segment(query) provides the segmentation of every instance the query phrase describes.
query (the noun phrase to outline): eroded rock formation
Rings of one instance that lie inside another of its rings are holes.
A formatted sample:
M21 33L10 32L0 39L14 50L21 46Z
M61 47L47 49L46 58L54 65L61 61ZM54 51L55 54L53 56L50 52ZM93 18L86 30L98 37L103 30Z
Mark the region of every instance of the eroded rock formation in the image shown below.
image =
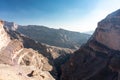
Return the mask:
M0 50L6 46L7 46L7 45L10 41L10 37L8 35L5 31L3 27L4 23L3 21L0 21L0 43L1 41L0 46Z
M63 65L62 69L62 73L61 80L120 80L120 73L119 75L120 69L120 10L117 10L117 11L110 14L104 19L98 23L98 28L97 26L96 30L92 36L85 45L84 45L77 51L72 56L69 61L67 61L65 65Z
M51 76L52 75L48 72L52 70L52 66L48 63L48 59L43 56L43 55L36 51L32 49L28 48L24 48L24 46L22 42L20 40L16 39L12 39L8 33L7 35L7 30L6 32L4 28L3 27L3 21L0 21L0 44L3 44L1 45L0 46L0 73L1 71L0 75L0 79L3 80L56 80ZM32 76L27 76L32 72L33 70Z
M46 44L40 43L37 41L33 41L35 40L28 38L30 37L26 37L26 36L19 33L15 31L7 30L9 31L7 31L10 36L10 38L14 40L15 39L17 39L22 42L24 47L27 48L31 48L38 51L39 52L48 59L49 63L51 64L53 68L52 71L50 71L53 76L54 76L57 80L59 76L60 78L61 72L61 68L60 68L63 63L64 65L64 61L65 63L67 59L68 60L70 56L75 50L74 49L64 48L52 46Z

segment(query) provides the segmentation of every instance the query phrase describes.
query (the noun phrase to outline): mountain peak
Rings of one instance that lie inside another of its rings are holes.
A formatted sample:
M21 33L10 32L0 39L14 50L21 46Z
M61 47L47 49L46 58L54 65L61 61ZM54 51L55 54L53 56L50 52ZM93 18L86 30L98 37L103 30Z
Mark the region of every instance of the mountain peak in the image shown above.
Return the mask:
M109 15L104 19L98 23L98 27L96 29L94 33L87 43L82 46L81 47L78 51L76 51L70 59L66 63L62 68L62 73L61 80L96 80L120 80L120 72L119 74L120 68L120 9L115 12L114 12Z
M119 9L114 12L110 14L105 18L108 18L119 17L120 19L120 9Z
M0 27L4 25L4 21L0 20Z
M100 22L99 21L98 26L93 36L94 36L94 39L108 47L115 50L120 50L120 35L119 37L120 33L120 9L110 14L104 19Z
M14 22L12 22L4 21L4 26L10 30L11 30L15 31L18 27L18 25Z

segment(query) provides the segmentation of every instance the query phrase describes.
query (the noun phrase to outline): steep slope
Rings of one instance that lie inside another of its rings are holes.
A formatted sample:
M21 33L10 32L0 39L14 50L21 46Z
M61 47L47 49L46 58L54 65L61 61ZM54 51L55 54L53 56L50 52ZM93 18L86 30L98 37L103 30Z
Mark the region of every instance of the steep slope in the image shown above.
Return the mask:
M17 30L17 29L19 25L15 24L17 23L12 22L4 21L4 27L8 28L9 30L13 30L13 31Z
M17 27L17 31L25 35L26 35L31 38L35 40L36 41L47 44L53 46L61 47L66 48L77 49L81 46L80 45L86 42L90 36L90 35L82 33L69 31L63 29L59 29L47 28L48 27L34 25L22 26L19 25L18 29ZM7 24L6 25L7 27Z
M5 34L5 31L3 27L2 27L4 22L2 21L0 21L0 36L1 34L0 38L0 42L1 42L0 46L0 50L5 47L6 47L9 42L10 42L10 38L7 34L6 32Z
M60 68L63 63L64 65L64 61L65 63L67 59L68 60L70 56L75 50L66 48L62 48L48 45L46 44L40 43L29 38L15 31L8 30L7 32L8 32L9 35L10 33L11 39L16 39L20 40L23 44L24 47L27 48L31 48L38 51L42 54L48 59L50 64L53 66L53 70L51 72L52 76L53 75L57 80L60 75L61 73L61 68Z
M104 19L98 23L98 28L97 26L96 30L92 36L85 45L84 45L77 51L72 56L69 61L67 61L65 65L63 65L62 69L62 73L61 80L120 80L120 73L119 75L120 67L120 10L117 10L117 11L110 14Z
M8 34L7 33L5 29L3 27L3 21L0 21L0 32L1 30L0 34L1 40L0 44L2 44L4 45L1 45L0 56L0 71L1 71L0 75L0 79L3 80L54 80L54 79L48 71L51 71L52 69L52 67L48 62L47 58L43 57L43 55L38 53L38 52L32 49L24 48L23 43L16 39L11 39L10 35Z

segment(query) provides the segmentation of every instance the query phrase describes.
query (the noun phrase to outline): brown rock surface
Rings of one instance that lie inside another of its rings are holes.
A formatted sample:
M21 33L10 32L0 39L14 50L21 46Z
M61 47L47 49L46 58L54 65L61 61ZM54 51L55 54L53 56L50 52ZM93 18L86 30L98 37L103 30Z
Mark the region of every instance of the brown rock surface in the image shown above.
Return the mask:
M98 26L96 30L92 36L86 44L82 46L79 50L74 53L76 54L73 54L69 61L66 62L62 67L62 73L61 80L120 80L119 74L120 70L120 10L117 10L117 11L109 15L104 19L100 22L99 21Z
M1 31L0 36L0 44L3 44L1 45L0 46L0 80L54 80L54 79L49 72L50 71L52 70L52 66L48 63L48 59L43 56L43 55L36 51L32 49L24 48L23 44L20 40L16 39L12 39L3 27L3 23L2 25L0 21L0 28L1 26L0 31ZM34 71L33 75L30 77L27 75ZM4 35L1 35L2 34Z
M9 35L7 36L9 36L11 40L7 46L1 51L2 55L1 53L0 57L1 55L0 62L1 63L12 65L24 65L28 66L29 64L29 66L34 65L34 67L38 63L40 63L41 59L38 58L42 58L41 57L37 57L38 55L34 54L37 56L30 55L35 53L32 52L35 50L37 51L38 51L43 58L42 62L43 64L42 63L43 67L42 70L45 71L49 71L52 75L54 78L58 79L58 77L59 77L61 73L61 69L60 66L69 59L69 57L75 50L70 49L66 48L62 48L53 46L50 46L46 44L40 43L31 39L28 37L19 33L12 29L13 28L13 23L9 23L9 26L7 26L7 29L4 25L5 29L5 32L6 30ZM26 49L27 48L32 48L32 49ZM22 56L22 59L19 57ZM8 25L6 21L5 23ZM36 60L36 59L40 59L38 60L40 61ZM31 60L32 58L33 62ZM32 64L35 63L36 63L36 64ZM31 50L33 49L35 49L33 50ZM23 48L24 47L26 48Z
M52 76L51 78L51 74L50 76L49 72L45 71L38 71L40 70L37 71L36 69L36 72L34 72L32 77L27 76L27 74L28 74L33 70L33 66L13 66L2 64L0 64L0 80L54 80Z
M38 51L39 52L48 59L49 63L52 65L53 69L51 72L51 73L57 80L57 77L59 77L61 73L61 68L60 68L63 63L67 61L65 60L68 60L70 56L75 50L74 49L64 48L53 46L48 45L46 44L40 43L36 41L33 41L35 40L28 38L30 37L26 37L26 36L19 33L15 31L12 31L8 30L8 34L10 34L11 39L14 39L12 40L16 39L20 40L23 44L24 47L27 48L31 48ZM48 68L47 66L46 68Z
M0 20L0 43L1 41L0 46L0 50L6 46L7 46L7 45L10 41L10 37L8 35L5 31L3 27L4 24L3 21Z

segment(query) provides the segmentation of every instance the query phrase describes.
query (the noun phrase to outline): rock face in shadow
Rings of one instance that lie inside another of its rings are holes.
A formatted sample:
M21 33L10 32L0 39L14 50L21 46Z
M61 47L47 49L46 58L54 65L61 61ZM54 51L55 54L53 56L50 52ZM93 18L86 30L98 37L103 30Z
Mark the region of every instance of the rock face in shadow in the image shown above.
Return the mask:
M48 62L48 59L44 57L44 56L37 51L34 50L30 48L24 48L24 46L22 42L18 39L12 39L11 35L7 33L7 30L3 28L3 23L4 25L3 21L0 21L0 44L2 44L0 48L1 48L0 51L0 71L1 71L0 75L0 79L3 80L55 80L49 72L50 70L51 72L53 68L52 67ZM31 76L28 76L28 74L31 74Z
M61 80L120 80L120 45L120 10L118 10L110 14L104 19L98 23L98 28L97 26L96 30L92 36L85 45L84 45L72 55L72 56L62 67L62 73Z

